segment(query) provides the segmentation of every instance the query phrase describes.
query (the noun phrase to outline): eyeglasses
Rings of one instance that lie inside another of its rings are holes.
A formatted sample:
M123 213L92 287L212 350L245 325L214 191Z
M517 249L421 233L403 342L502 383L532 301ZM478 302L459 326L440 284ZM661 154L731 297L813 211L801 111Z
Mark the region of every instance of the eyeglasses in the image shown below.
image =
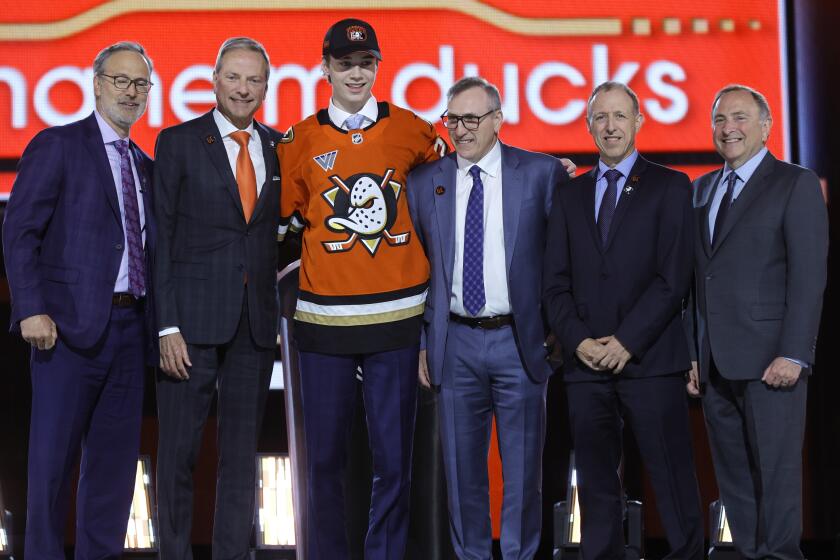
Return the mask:
M464 128L471 131L479 128L481 120L485 117L497 111L499 109L491 109L491 110L479 116L473 115L465 115L461 116L455 115L448 115L446 111L440 117L445 127L451 130L456 129L459 121L463 124Z
M134 84L136 92L141 93L148 93L154 83L142 78L134 79L133 80L125 76L114 76L101 73L97 75L101 77L109 78L117 89L124 90L128 89L133 84Z

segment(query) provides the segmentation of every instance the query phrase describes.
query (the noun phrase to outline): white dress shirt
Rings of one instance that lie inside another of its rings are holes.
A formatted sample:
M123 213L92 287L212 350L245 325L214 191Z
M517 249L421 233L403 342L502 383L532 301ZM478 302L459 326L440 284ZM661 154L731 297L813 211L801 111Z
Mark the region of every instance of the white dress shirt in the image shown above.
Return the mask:
M497 139L494 146L477 164L481 170L481 178L484 188L484 199L483 212L484 218L483 269L486 304L476 315L483 317L510 314L511 310L506 271L503 218L501 146ZM450 301L450 311L460 316L469 316L463 305L463 265L465 220L468 201L473 184L473 179L468 170L475 164L456 155L458 168L456 174L456 195L455 250L452 290Z
M257 196L259 196L266 177L266 170L260 135L255 129L252 121L244 131L248 133L250 137L248 144L248 149L251 160L253 164L256 178ZM240 130L223 116L216 107L213 112L213 117L216 125L223 139L223 142L234 177L236 177L236 163L240 148L239 144L229 135Z
M331 121L335 126L344 130L348 130L346 123L347 119L354 115L336 106L331 97L328 109L328 114ZM378 120L378 107L375 97L371 96L357 114L363 115L364 119L361 129L368 126Z
M125 238L125 216L121 166L120 163L121 157L113 143L122 140L119 135L101 116L97 111L93 111L100 130L114 180L124 233L123 251L117 278L114 288L114 293L129 292L128 265L128 244ZM146 243L145 212L140 181L133 156L129 150L132 171L138 205L142 241L144 248ZM146 282L150 282L151 277L147 270Z

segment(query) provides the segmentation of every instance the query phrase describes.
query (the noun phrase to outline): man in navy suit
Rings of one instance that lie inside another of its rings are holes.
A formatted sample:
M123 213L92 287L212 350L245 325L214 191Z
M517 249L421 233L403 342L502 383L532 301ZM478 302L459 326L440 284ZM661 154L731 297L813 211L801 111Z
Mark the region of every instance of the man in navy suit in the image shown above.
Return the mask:
M703 557L703 526L689 430L684 375L691 365L681 319L683 299L688 295L692 269L691 184L685 175L647 161L635 151L635 137L643 121L636 94L623 83L607 82L595 88L588 102L587 126L601 154L598 165L557 193L548 227L543 300L549 324L565 350L564 372L573 437L582 517L582 558L587 559L624 559L622 520L624 504L621 480L622 428L625 420L632 428L655 492L657 505L671 550L669 558L689 559Z
M551 373L544 344L546 334L540 308L543 249L548 215L556 185L569 179L558 159L503 145L497 137L503 120L498 89L482 78L468 77L456 82L448 92L448 109L443 118L457 153L415 169L409 177L407 189L413 222L431 265L430 287L424 314L426 349L420 353L420 383L439 389L441 434L448 493L452 542L459 558L473 560L491 558L492 539L489 506L487 458L492 416L496 418L504 479L501 545L504 559L532 559L539 545L541 522L542 453L545 433L545 403L547 380Z
M75 558L117 558L121 557L134 485L138 452L145 362L154 362L149 268L154 236L149 178L152 162L129 138L129 130L146 108L152 63L139 43L119 42L100 51L93 63L96 111L84 120L42 131L30 142L23 154L6 211L3 232L5 262L12 300L11 328L31 344L32 410L30 436L25 550L28 558L64 559L63 538L75 465L81 451L80 478L77 493Z

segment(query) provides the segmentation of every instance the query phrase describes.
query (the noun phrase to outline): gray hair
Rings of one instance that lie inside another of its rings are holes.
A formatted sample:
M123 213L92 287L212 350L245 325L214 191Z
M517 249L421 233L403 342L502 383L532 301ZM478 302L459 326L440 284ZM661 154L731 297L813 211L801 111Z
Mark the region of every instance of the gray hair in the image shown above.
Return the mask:
M264 61L266 66L265 78L268 80L271 68L268 54L263 45L254 39L247 37L232 37L224 41L219 50L215 65L214 72L220 72L222 60L225 54L232 50L239 49L249 50L260 54Z
M456 95L473 88L481 88L485 92L489 99L491 105L490 110L501 110L501 100L499 91L497 87L485 79L480 77L464 77L453 84L447 92L447 102L450 102Z
M723 95L733 92L743 91L749 93L759 108L759 116L761 121L765 121L771 118L771 113L769 104L763 94L756 90L748 86L740 84L729 84L716 93L711 109L712 120L714 121L714 116L715 108Z
M104 48L96 56L93 63L93 70L95 75L100 75L104 70L104 66L108 58L115 53L123 51L131 51L140 54L144 59L147 64L150 75L153 69L153 64L150 58L147 54L143 46L136 42L128 41L120 41Z
M595 97L600 93L615 90L620 90L629 96L632 102L633 112L634 115L640 115L640 105L638 96L631 88L622 82L612 81L606 81L594 88L587 102L587 121L591 121L591 108Z

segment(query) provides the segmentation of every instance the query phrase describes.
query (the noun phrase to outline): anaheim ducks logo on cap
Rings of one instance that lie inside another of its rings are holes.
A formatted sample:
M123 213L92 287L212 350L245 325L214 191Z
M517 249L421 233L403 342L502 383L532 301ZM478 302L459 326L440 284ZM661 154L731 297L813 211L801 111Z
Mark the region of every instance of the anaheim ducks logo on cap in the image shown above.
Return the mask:
M367 31L364 27L357 25L352 25L347 28L346 32L348 40L355 42L363 42L367 40Z

